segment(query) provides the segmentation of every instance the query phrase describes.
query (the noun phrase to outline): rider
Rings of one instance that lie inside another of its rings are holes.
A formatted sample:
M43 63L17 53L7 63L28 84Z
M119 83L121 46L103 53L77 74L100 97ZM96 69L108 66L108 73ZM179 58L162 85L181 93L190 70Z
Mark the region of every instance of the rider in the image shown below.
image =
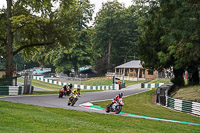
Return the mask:
M67 89L66 85L63 85L65 86L63 87L65 92Z
M110 108L116 101L117 103L119 99L123 97L123 93L120 93L116 96L115 97L112 102L111 101Z
M78 94L79 97L80 95L80 88L78 88L74 90L71 94L70 99L73 95Z
M72 85L71 82L68 86L69 89L72 90Z

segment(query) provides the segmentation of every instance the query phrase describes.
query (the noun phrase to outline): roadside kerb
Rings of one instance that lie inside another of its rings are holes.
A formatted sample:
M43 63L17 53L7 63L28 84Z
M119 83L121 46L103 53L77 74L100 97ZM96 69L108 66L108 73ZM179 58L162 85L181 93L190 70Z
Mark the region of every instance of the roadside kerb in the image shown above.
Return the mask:
M73 84L73 86L72 84L73 88L77 88L91 90L119 90L119 85L117 84L115 84L111 86L89 86L83 85ZM47 79L42 76L33 76L33 79L40 80L38 81L46 82L52 84L60 85L60 86L64 85L68 85L71 83L68 83L57 81L51 79Z

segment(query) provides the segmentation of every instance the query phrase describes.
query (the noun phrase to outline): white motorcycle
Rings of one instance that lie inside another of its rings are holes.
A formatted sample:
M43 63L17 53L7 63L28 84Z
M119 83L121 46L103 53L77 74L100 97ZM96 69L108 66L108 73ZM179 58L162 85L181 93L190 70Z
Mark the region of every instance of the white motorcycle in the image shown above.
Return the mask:
M116 112L114 113L119 114L121 112L122 108L122 107L124 104L122 98L118 99L120 100L114 102L114 105L113 103L111 107L111 104L108 104L106 108L106 112L109 113L111 111L112 112Z

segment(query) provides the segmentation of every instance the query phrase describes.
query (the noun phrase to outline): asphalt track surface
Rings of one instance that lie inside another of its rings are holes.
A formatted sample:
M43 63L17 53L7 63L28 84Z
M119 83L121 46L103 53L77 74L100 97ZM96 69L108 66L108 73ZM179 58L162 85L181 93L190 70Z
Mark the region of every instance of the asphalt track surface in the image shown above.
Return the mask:
M69 106L67 105L69 96L65 96L62 98L58 98L58 94L52 95L40 95L22 96L16 96L0 97L0 100L12 102L17 103L28 104L41 106L46 107L61 108L65 109L83 111L92 112L105 113L105 111L94 110L80 106L79 105L90 102L99 101L112 100L115 96L121 92L126 96L134 94L143 93L141 92L149 91L149 89L140 89L141 84L136 84L138 85L133 85L121 90L111 90L95 92L91 92L81 93L81 96L74 106Z

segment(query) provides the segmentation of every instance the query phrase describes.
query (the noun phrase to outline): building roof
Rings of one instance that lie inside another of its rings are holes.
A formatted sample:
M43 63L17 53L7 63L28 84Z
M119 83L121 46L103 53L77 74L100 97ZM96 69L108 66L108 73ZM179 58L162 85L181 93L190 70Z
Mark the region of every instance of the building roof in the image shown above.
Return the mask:
M141 68L142 67L141 62L140 60L135 60L128 62L124 64L120 65L114 68Z

